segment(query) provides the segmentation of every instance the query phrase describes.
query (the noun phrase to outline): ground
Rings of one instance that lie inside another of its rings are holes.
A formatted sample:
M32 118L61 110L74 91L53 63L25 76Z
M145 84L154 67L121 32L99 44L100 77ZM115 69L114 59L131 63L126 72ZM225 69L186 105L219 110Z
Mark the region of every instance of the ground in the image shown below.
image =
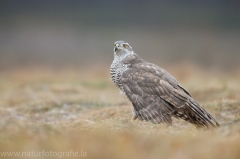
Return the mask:
M132 120L132 108L131 104L124 96L120 94L116 86L111 82L108 68L93 68L88 70L71 68L60 70L61 69L41 68L15 69L2 71L0 77L0 114L1 118L0 125L0 158L27 158L68 158L124 158L139 159L143 158L184 159L208 159L213 158L224 159L235 159L240 158L240 75L239 71L228 72L212 70L186 65L166 68L192 95L201 105L217 119L221 126L220 128L208 130L200 130L182 120L174 120L172 126L168 126L164 124L157 125L146 122Z

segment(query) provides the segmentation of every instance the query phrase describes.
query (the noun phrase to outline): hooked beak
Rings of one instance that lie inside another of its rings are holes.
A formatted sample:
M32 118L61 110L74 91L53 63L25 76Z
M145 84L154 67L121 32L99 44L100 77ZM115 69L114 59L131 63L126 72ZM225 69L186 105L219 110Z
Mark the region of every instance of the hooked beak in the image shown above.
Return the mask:
M114 50L115 50L115 52L119 50L116 46Z

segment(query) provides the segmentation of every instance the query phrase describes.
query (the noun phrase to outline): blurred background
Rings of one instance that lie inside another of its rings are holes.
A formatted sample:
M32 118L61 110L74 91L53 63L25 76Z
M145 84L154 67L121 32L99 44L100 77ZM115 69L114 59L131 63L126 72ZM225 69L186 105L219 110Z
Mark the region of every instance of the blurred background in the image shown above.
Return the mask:
M209 1L173 0L164 1L150 0L134 0L130 1L124 0L54 0L50 1L46 0L37 1L27 0L0 0L0 69L4 69L35 66L47 66L55 68L74 67L80 68L93 67L109 67L113 59L113 45L116 40L126 40L142 58L162 66L177 65L180 63L190 63L205 68L216 68L220 70L233 70L239 67L240 49L240 1L236 0L213 0Z

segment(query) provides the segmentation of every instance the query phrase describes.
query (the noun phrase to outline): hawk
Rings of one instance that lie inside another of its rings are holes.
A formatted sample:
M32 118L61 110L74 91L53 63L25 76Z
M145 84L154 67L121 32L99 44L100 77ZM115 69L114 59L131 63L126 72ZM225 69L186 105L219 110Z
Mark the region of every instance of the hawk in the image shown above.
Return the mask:
M114 59L111 65L110 71L111 77L113 81L119 88L121 92L125 94L128 99L132 102L133 108L133 120L138 119L145 121L149 121L156 124L163 123L172 124L172 116L178 119L180 118L197 126L198 127L202 128L219 127L218 122L204 109L199 105L183 87L179 84L175 78L162 68L154 64L148 62L139 57L133 50L131 46L127 42L123 41L116 41L114 44Z

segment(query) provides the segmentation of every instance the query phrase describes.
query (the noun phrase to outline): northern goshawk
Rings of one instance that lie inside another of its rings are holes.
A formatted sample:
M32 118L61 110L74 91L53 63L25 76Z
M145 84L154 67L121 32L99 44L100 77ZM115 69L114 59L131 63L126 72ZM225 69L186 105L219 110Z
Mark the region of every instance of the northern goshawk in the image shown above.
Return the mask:
M193 124L199 127L218 127L219 125L217 121L205 110L194 100L191 96L177 81L177 80L166 71L160 67L151 63L147 62L138 56L133 50L131 46L127 43L123 41L116 41L114 45L114 59L111 65L111 77L113 81L127 97L132 103L133 107L133 119L139 119L145 121L149 121L153 123L159 124L164 122L170 125L172 124L172 116L176 118L180 118Z

